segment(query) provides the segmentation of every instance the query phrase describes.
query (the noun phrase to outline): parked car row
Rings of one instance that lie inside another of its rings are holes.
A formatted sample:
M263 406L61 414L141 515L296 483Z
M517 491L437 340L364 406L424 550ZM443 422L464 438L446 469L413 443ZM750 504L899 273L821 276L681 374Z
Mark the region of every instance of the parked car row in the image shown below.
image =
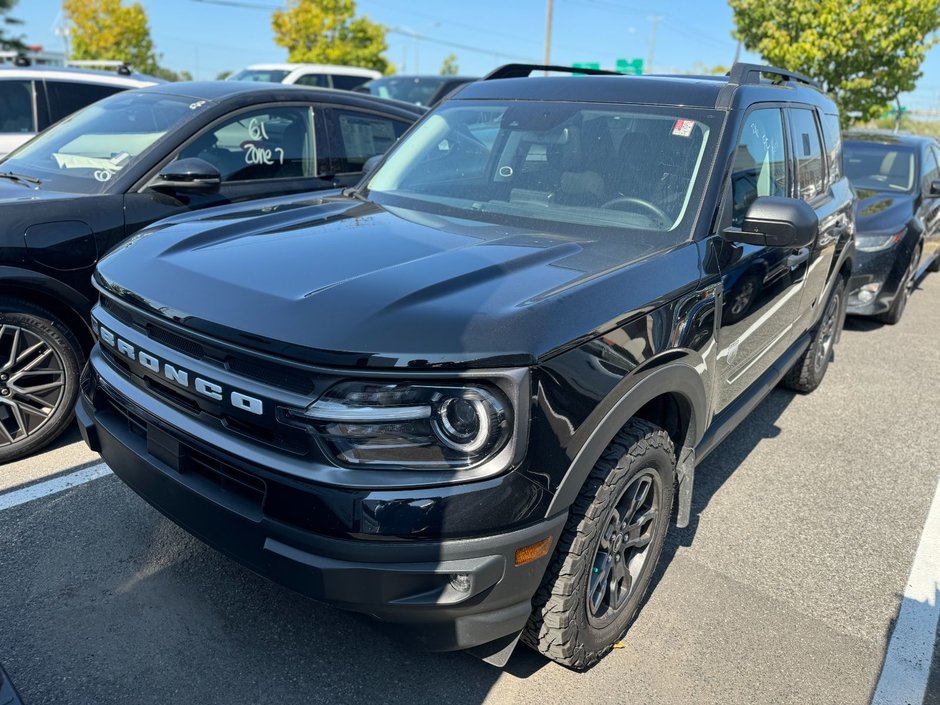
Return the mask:
M504 664L520 639L557 662L582 670L596 663L628 629L650 583L671 521L689 523L696 465L778 384L806 393L823 382L847 309L899 319L915 272L937 265L927 246L936 241L937 149L931 141L855 135L843 144L837 106L808 79L783 69L736 63L727 77L629 77L596 70L510 64L449 94L432 110L358 93L234 81L153 86L109 97L43 133L0 164L8 211L0 330L0 460L18 457L52 440L75 412L84 439L130 487L174 521L254 570L317 599L376 617L434 650L468 649L493 664ZM530 77L543 69L588 75Z

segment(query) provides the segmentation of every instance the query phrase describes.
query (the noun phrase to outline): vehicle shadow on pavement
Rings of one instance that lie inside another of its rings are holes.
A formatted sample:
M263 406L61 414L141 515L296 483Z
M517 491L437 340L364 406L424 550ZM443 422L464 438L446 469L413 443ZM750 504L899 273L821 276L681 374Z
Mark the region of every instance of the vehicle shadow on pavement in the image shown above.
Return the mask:
M647 596L653 593L679 548L692 546L702 512L706 509L712 497L732 475L762 440L774 438L781 432L776 422L793 399L797 396L796 392L777 387L748 416L747 420L730 433L708 457L696 468L689 526L682 528L671 526L665 541L661 559L650 585Z

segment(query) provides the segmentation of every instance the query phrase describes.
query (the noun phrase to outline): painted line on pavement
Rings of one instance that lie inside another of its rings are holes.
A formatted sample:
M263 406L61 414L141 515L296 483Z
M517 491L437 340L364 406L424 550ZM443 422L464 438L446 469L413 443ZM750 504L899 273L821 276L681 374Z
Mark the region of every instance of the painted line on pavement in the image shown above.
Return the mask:
M921 537L904 593L901 607L888 647L879 681L871 705L920 705L925 699L940 615L940 485L938 483Z
M21 489L8 492L0 495L0 512L30 501L61 492L111 474L113 472L103 462L93 466L85 468L69 474L46 481L37 483Z

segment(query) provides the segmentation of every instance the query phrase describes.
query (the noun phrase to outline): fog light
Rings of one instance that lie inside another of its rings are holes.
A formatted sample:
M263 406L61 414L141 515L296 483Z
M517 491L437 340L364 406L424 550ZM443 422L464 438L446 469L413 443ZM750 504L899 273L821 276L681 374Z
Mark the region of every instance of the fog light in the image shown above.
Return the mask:
M472 578L470 574L462 573L452 574L450 578L450 585L455 591L463 593L469 592L472 586Z
M882 284L878 282L874 282L861 286L856 295L859 302L865 304L871 302L876 297L879 292Z

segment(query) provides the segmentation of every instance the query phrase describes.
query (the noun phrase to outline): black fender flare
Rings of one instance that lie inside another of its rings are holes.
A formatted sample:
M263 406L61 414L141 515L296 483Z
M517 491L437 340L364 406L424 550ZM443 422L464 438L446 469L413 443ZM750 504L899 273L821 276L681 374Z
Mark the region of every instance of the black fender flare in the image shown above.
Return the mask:
M705 363L690 356L638 371L625 378L615 387L581 426L589 435L579 444L578 433L572 438L572 445L577 448L569 468L559 484L545 516L550 517L567 510L577 497L588 476L606 448L632 417L653 399L666 394L677 395L688 405L688 429L679 454L680 485L685 484L680 493L680 522L687 507L682 507L682 497L686 496L686 504L690 500L692 476L694 469L694 450L704 434L709 407L705 384L700 370L705 367Z

